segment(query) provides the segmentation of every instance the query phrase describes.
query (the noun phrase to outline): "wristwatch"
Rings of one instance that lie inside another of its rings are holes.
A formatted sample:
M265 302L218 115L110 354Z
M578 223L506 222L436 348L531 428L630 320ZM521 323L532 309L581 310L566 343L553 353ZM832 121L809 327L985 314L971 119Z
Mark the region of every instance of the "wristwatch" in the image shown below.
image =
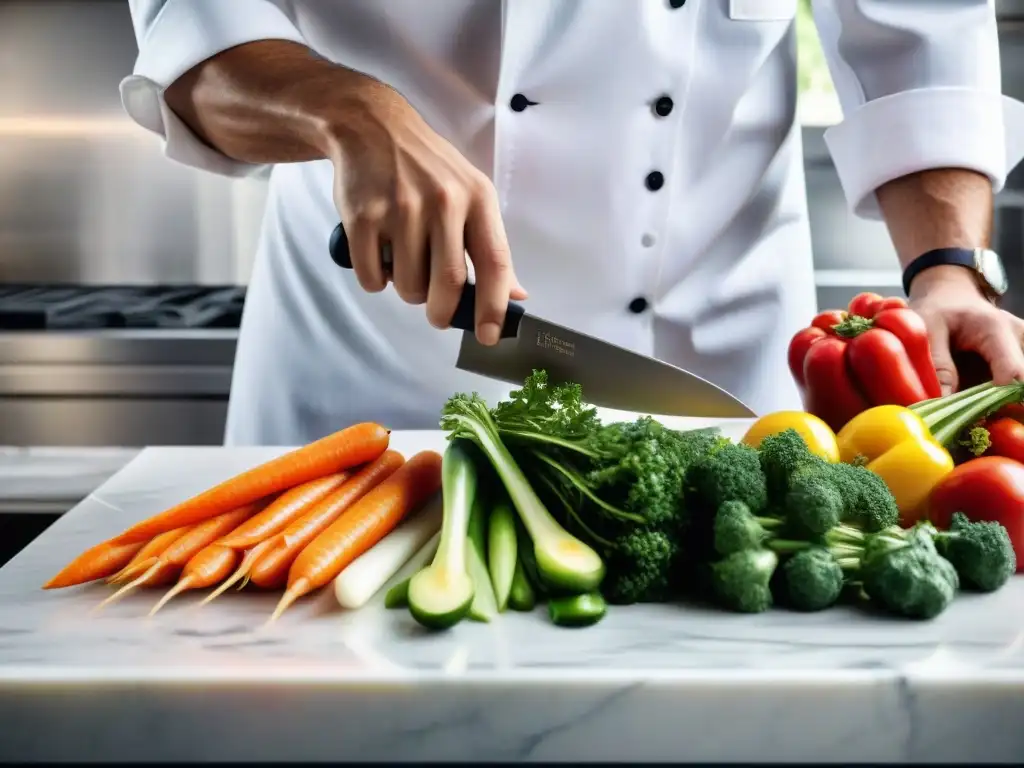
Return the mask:
M962 248L943 248L927 252L910 263L903 272L903 286L905 294L909 295L912 282L921 272L936 266L951 265L964 267L972 272L981 290L991 301L995 301L1005 294L1008 288L1008 280L1001 257L993 250L981 248L972 249Z

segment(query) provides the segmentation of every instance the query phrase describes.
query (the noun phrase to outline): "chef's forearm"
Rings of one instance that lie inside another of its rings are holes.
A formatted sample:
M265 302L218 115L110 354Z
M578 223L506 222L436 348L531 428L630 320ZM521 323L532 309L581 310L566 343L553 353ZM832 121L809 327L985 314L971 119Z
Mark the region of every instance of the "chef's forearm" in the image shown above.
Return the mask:
M377 80L328 61L303 45L283 40L262 40L227 49L194 67L173 83L165 92L166 103L203 141L228 157L245 163L266 164L310 161L331 156L331 143L348 131L357 131L359 121L387 109L387 102L396 96L395 92Z
M972 171L957 169L938 169L913 174L893 180L877 190L877 197L900 261L904 268L917 257L933 249L951 247L973 248L989 246L991 236L993 207L993 193L990 178Z

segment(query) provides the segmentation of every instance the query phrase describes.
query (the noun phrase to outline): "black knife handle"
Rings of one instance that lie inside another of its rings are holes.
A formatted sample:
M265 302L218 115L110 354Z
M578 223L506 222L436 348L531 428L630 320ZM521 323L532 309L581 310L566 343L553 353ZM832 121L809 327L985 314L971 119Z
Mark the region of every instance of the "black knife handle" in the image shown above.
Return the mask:
M475 328L475 284L467 282L464 286L458 303L450 323L450 327L464 331L473 332ZM352 269L352 264L348 238L340 222L330 236L329 247L331 258L336 264L344 269ZM500 338L513 338L517 336L520 322L525 311L519 304L509 301Z

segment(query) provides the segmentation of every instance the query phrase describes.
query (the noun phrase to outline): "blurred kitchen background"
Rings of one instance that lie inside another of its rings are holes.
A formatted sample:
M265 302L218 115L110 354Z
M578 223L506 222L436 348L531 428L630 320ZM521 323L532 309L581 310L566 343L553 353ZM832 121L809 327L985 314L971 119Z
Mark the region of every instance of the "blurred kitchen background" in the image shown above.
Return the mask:
M131 70L137 52L127 3L119 0L0 0L0 445L78 446L217 443L221 440L237 326L264 205L265 182L260 179L233 181L178 166L163 158L158 142L123 116L117 84ZM839 111L805 6L800 15L801 115L805 137L807 178L820 307L838 307L862 289L899 293L899 271L883 225L856 220L849 215L822 140L824 127L839 120ZM995 246L1006 260L1015 289L1007 308L1024 311L1023 171L1019 169L998 201ZM1024 100L1024 0L999 0L1004 91Z

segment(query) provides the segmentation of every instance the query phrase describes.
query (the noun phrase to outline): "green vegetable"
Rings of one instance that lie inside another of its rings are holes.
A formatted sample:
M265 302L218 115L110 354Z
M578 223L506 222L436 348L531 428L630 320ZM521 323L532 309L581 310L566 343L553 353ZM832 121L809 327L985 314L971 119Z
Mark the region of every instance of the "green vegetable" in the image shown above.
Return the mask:
M513 610L523 612L530 612L535 608L537 600L535 591L527 577L522 560L518 560L516 563L508 599L508 606Z
M385 595L384 601L384 605L386 609L404 608L408 606L408 598L409 586L412 576L391 587Z
M923 527L917 527L909 531L895 530L890 534L886 532L872 535L869 539L860 562L859 575L865 594L873 601L891 613L915 619L931 619L941 614L952 601L959 584L957 574L952 564L938 554L932 537Z
M487 506L482 493L478 493L471 511L466 544L466 555L467 569L474 585L474 595L468 615L473 620L487 623L498 614L497 604L486 559L486 544Z
M992 592L1002 587L1016 571L1016 556L1007 530L997 522L971 522L962 512L953 514L949 531L936 531L932 534L939 552L954 566L964 587L975 591Z
M723 438L704 455L695 460L687 473L688 498L713 515L726 501L741 501L747 508L756 513L762 511L768 504L767 486L758 451L746 445L729 442Z
M487 457L499 476L534 545L534 554L539 572L548 584L570 591L588 591L598 587L604 575L604 563L594 549L570 533L555 519L542 502L498 433L498 428L486 404L478 395L460 395L452 397L446 404L442 413L441 427L450 433L450 438L462 438L474 441Z
M532 590L541 595L546 595L548 591L546 586L540 577L533 554L534 547L525 528L517 517L516 522L517 544L517 568L521 568L523 574Z
M461 440L453 440L448 447L442 460L442 480L443 514L441 535L437 551L430 565L412 576L408 589L408 601L410 613L417 622L431 629L443 629L451 627L463 619L469 611L474 598L474 583L467 571L468 525L477 492L477 472L471 445Z
M537 371L491 412L492 419L509 454L528 477L542 503L565 529L593 548L605 562L605 576L600 588L606 598L618 603L664 600L671 594L673 575L683 557L680 544L685 541L690 519L683 498L683 483L688 464L721 441L716 430L675 431L650 418L602 425L593 409L583 405L579 386L549 386L544 371ZM548 584L552 591L573 594L580 591L579 586Z
M850 522L871 531L879 531L898 523L899 515L895 500L882 478L865 467L830 463L812 453L801 436L794 430L790 429L764 438L758 450L767 485L770 504L784 509L794 525L811 534L823 533L840 522Z
M780 574L781 579L777 588L781 591L784 604L794 609L804 611L819 611L830 607L838 601L844 590L845 576L843 569L830 551L821 547L813 547L797 553L784 562Z
M778 562L778 556L770 550L760 549L734 553L712 564L712 580L715 592L722 605L731 610L748 613L756 613L768 610L773 604L770 584Z
M498 611L504 612L507 605L517 563L517 538L515 513L509 503L504 499L500 499L491 512L488 529L488 565Z
M561 596L550 599L548 605L550 618L554 624L565 627L583 627L595 624L605 616L607 609L607 604L599 592L591 592L572 596Z

